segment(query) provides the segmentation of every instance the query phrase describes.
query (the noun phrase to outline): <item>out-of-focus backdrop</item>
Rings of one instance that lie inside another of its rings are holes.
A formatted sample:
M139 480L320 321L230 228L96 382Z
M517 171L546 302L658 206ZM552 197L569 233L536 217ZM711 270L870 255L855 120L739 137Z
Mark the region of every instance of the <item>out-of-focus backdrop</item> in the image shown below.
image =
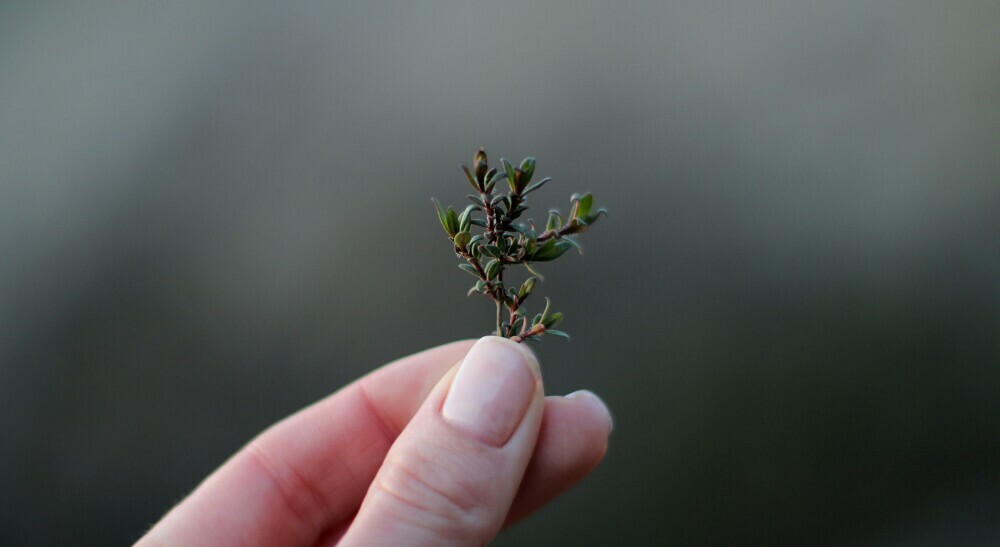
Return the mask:
M538 173L556 178L534 200L540 209L567 205L570 192L591 190L611 214L585 236L586 253L545 267L543 289L565 313L574 341L539 345L549 393L590 387L608 401L617 423L605 464L573 492L499 538L499 545L822 545L971 545L1000 543L1000 4L995 1L898 2L138 2L2 2L0 15L0 545L121 545L133 540L235 449L264 427L388 360L447 341L488 332L492 307L464 295L469 276L457 269L428 198L461 204L468 188L458 167L482 144L494 158L538 156Z

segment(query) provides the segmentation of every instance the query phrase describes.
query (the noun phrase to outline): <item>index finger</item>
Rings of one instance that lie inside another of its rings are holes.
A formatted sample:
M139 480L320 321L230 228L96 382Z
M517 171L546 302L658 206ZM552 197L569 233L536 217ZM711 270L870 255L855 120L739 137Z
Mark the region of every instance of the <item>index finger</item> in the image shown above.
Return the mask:
M444 345L392 362L322 400L277 423L257 437L208 477L191 495L167 514L137 545L300 545L313 543L324 529L352 516L390 446L442 375L464 357L475 341L467 340Z

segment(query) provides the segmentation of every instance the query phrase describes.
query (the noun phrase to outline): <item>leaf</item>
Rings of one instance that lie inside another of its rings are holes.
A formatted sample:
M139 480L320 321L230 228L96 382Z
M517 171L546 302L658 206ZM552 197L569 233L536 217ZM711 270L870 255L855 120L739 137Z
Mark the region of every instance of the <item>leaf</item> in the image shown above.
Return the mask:
M503 158L502 157L501 161L504 167L506 176L507 179L512 192L518 193L517 186L516 173L515 169L509 161Z
M530 277L525 280L518 291L517 295L519 299L523 301L526 297L530 295L538 278L534 277Z
M521 194L522 195L526 195L531 192L538 189L546 183L552 180L551 178L547 177L533 183L529 184Z
M544 331L544 335L551 335L563 338L567 340L571 340L570 336L565 332L559 330L551 329L547 329Z
M454 236L454 243L456 247L460 249L465 250L471 239L471 234L467 231L461 231Z
M478 180L482 181L488 168L488 163L487 156L482 146L475 155L474 158L474 167L476 174Z
M589 192L582 195L574 194L571 200L576 202L572 216L574 218L587 218L592 208L593 202L593 195Z
M455 234L459 232L459 227L458 216L455 210L449 205L446 215L448 225L451 234Z
M562 321L564 315L560 312L555 312L543 319L543 324L547 329L553 327L557 324Z
M544 276L534 269L530 263L524 263L525 268L532 274L537 277L540 281L544 282Z
M482 292L486 285L486 281L480 280L467 292L467 296L471 296L474 292Z
M478 196L471 195L467 195L468 198L474 203L482 207L485 207L485 202Z
M589 215L584 219L581 219L585 225L589 225L596 221L602 214L607 216L607 210L604 208L600 208L596 213Z
M573 247L573 245L563 240L556 241L554 238L546 241L545 245L532 254L532 260L541 262L554 260L558 258L568 250Z
M467 263L463 263L458 265L459 268L469 273L478 278L481 278L478 272L471 264Z
M477 205L469 205L458 218L459 224L459 230L466 233L469 229L471 221L471 213L479 208Z
M462 169L473 188L478 192L482 192L482 189L479 184L472 172L464 165L461 165L461 169Z
M456 231L451 230L447 214L440 203L436 198L431 198L437 210L439 220L442 226L446 232L449 236L453 237Z
M583 252L583 247L575 238L571 237L563 237L560 241L565 241L569 243L573 246L578 249L579 252L582 256Z
M491 280L495 278L500 273L501 267L501 262L497 259L492 259L488 261L484 269L486 274L487 279Z
M536 324L542 323L543 325L547 318L551 303L550 299L547 297L545 297L546 304L541 314L539 314L534 322Z
M489 244L485 244L481 246L481 251L486 255L495 258L499 258L502 254L499 248L495 245Z
M526 157L522 162L519 168L524 174L523 179L523 183L526 184L528 183L533 175L535 168L536 159L533 157Z
M546 225L546 231L557 230L562 227L562 218L557 210L553 209L549 211L549 216Z
M488 181L485 187L485 193L490 194L495 186L501 179L506 178L506 172L496 172Z

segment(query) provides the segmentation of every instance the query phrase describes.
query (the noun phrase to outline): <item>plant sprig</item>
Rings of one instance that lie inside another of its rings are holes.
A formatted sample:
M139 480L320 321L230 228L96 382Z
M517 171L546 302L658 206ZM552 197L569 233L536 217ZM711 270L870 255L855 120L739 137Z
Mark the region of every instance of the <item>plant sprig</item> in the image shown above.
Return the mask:
M432 197L440 222L452 243L456 256L464 261L458 266L478 279L468 294L481 293L496 304L496 334L517 341L536 340L544 334L570 338L566 333L553 328L563 319L563 313L550 311L550 302L547 297L544 310L529 320L523 305L543 277L532 267L533 263L554 261L572 248L583 250L575 236L586 231L606 210L593 208L593 196L589 193L572 195L570 212L565 218L555 209L550 210L544 228L539 230L532 220L518 221L528 209L527 196L550 181L548 177L532 182L536 160L528 156L515 168L507 159L501 159L502 171L489 167L486 153L481 147L474 157L472 170L462 164L462 170L475 192L467 197L473 202L460 213L450 206L446 209ZM512 265L523 265L530 275L520 284L505 285L504 272ZM509 192L499 191L497 185L506 180Z

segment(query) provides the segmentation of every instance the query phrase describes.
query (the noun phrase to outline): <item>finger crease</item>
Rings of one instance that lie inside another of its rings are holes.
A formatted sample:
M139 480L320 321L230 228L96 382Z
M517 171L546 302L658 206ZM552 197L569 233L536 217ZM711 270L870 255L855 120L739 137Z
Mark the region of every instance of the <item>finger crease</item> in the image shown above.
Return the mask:
M280 470L275 462L267 454L263 447L256 441L249 445L248 453L257 465L264 470L269 479L276 487L285 505L294 516L311 530L315 535L320 531L324 520L324 515L331 514L331 507L325 496L293 466L286 464L282 465ZM304 491L305 497L295 494Z

